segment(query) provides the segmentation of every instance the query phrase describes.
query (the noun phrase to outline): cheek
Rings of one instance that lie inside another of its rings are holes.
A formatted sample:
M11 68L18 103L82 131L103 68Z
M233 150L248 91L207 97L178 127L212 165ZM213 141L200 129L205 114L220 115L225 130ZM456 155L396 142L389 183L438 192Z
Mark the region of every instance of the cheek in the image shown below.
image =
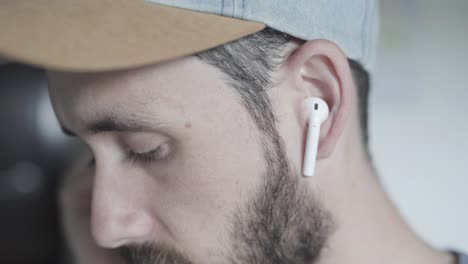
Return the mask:
M193 122L190 135L183 139L171 164L164 169L168 180L158 186L160 196L164 201L164 217L167 224L179 238L189 244L187 248L198 248L202 245L208 248L219 248L219 241L229 234L225 231L231 225L233 211L239 208L248 199L252 192L259 183L261 174L265 167L262 151L258 141L258 135L255 128L244 125L239 127L239 122L227 124L223 118L218 125L210 122L210 126L202 126L201 123ZM251 122L247 118L244 122Z

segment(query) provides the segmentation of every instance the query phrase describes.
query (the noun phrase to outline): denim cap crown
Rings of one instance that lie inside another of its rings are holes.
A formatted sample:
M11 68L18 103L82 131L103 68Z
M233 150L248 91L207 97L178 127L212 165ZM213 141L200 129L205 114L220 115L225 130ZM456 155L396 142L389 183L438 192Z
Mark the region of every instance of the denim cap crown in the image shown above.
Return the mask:
M376 44L379 24L378 17L378 5L377 0L251 0L146 0L146 1L164 5L219 15L262 23L277 30L304 40L321 39L326 39L335 43L343 50L347 57L359 61L371 73L374 67Z

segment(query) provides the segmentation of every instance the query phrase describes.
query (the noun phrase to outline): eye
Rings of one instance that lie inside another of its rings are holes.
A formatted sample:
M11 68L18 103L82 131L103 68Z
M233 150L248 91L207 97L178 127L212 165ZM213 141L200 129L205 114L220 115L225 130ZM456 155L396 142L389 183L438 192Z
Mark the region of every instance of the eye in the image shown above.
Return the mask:
M128 157L129 161L136 163L147 163L162 160L167 159L171 151L171 147L169 143L164 143L159 146L155 149L150 151L141 153L132 151L128 151Z

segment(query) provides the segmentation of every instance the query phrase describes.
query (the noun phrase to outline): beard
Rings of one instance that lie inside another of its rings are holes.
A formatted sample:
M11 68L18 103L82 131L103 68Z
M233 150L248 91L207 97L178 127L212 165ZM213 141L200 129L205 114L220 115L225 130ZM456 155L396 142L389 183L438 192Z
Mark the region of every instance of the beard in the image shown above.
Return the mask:
M234 212L232 224L230 231L230 248L221 250L223 258L213 263L240 264L282 264L286 263L303 264L311 264L317 261L331 231L333 226L331 216L321 205L319 201L307 188L305 184L300 184L301 178L288 162L282 141L278 138L268 144L264 144L264 155L267 167L262 175L262 181L248 201ZM192 264L189 258L176 250L162 245L145 244L140 246L130 246L121 248L121 254L127 264Z

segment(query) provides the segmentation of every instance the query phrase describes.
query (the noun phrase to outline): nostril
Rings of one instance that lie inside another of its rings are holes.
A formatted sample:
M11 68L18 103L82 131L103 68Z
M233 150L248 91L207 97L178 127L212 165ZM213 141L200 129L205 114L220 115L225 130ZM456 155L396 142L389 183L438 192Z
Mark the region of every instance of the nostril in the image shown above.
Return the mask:
M152 222L150 217L144 212L118 212L112 214L98 216L93 218L92 225L93 235L96 242L99 246L106 248L116 248L126 244L139 243L144 242L148 239L152 229Z

